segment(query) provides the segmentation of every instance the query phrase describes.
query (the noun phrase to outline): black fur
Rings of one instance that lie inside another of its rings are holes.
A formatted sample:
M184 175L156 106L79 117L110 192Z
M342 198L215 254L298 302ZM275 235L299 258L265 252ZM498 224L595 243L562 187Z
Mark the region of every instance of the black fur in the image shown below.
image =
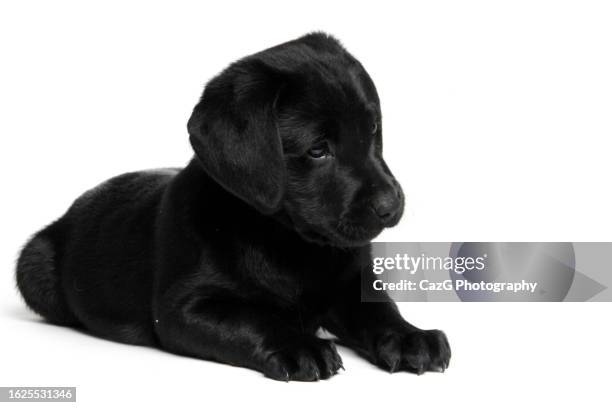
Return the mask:
M64 216L34 236L22 252L17 265L17 284L30 308L54 323L78 326L98 336L126 343L156 346L177 353L252 368L278 380L312 380L331 377L343 365L332 341L318 338L315 333L321 326L335 335L339 340L382 368L418 372L446 369L451 355L446 337L439 331L422 331L404 321L392 302L362 303L360 297L361 273L371 274L370 241L385 227L396 225L402 214L404 195L382 158L382 135L380 105L374 84L362 66L333 38L317 32L239 60L209 82L189 121L189 134L196 156L185 168L128 173L110 180L79 197Z

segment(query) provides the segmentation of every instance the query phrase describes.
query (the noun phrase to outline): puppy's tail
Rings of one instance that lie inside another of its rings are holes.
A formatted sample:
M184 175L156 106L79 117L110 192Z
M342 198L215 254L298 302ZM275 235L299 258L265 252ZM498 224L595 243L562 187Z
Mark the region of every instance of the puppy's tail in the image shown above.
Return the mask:
M21 252L17 262L16 275L17 286L29 308L50 322L55 324L72 326L77 325L78 321L67 304L58 269L58 263L60 256L57 244L65 234L65 223L60 219L34 235L24 247Z

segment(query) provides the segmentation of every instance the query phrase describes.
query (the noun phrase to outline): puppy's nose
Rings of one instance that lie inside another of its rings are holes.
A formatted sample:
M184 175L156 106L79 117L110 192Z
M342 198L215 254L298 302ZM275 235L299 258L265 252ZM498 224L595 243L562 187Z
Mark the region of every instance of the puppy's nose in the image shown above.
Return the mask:
M391 190L380 194L374 199L372 203L372 207L375 213L384 224L386 224L393 220L397 214L400 208L401 204L398 194L395 190Z

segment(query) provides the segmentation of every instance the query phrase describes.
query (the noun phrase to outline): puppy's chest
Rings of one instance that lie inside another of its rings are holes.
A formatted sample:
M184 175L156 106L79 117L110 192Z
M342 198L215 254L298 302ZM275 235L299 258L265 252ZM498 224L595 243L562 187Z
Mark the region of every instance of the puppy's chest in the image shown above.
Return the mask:
M311 308L323 308L332 301L340 288L344 277L351 272L351 259L327 248L279 248L267 247L265 248L252 248L243 259L250 283L260 289L263 294L267 293L281 303L288 305L299 305Z

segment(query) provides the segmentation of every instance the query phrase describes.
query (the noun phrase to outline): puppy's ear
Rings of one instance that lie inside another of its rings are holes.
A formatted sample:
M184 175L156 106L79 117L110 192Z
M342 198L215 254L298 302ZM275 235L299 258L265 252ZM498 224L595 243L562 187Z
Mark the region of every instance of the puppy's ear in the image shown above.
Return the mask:
M279 209L284 192L286 173L276 118L276 103L283 83L281 74L260 61L254 60L242 60L232 65L208 83L200 100L196 106L188 123L188 128L191 144L199 160L209 175L227 190L253 206L264 214L270 214Z

